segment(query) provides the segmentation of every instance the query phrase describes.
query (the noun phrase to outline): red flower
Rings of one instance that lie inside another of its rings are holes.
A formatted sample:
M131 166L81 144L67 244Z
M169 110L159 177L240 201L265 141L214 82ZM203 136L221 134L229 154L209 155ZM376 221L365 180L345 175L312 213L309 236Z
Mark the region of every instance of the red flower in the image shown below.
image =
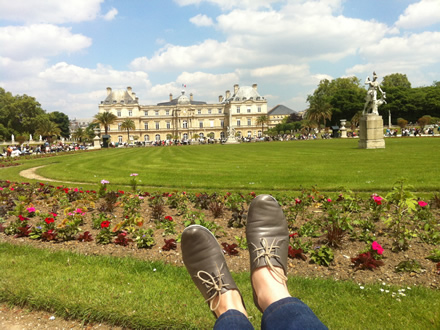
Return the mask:
M301 204L302 201L300 199L296 198L295 199L295 204Z
M19 219L20 221L29 220L28 218L24 217L21 215L19 215Z
M420 207L424 207L428 205L428 203L425 203L427 202L421 200L421 201L418 202L418 203Z
M53 217L57 217L57 214L55 213L50 213Z
M40 186L44 186L46 184L42 183L39 183Z
M173 221L173 218L171 216L167 216L166 215L165 220L172 221Z
M54 218L47 218L49 217L45 218L45 222L48 224L49 224L54 222Z
M124 191L120 190L117 191L121 194L124 194Z
M110 221L102 221L101 224L101 228L108 228L110 224Z
M298 236L298 233L293 233L288 236L291 238Z

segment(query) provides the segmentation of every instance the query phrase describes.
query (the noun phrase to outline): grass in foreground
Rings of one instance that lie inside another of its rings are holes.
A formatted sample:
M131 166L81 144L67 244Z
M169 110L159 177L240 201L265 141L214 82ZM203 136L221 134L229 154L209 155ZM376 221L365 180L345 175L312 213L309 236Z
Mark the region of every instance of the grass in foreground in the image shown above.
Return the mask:
M51 252L24 246L18 246L0 243L0 267L2 274L0 281L0 301L22 306L49 311L63 317L114 324L136 329L145 328L212 328L215 320L188 275L184 268L126 258L78 255L68 252ZM380 291L380 285L365 286L362 291L356 283L317 279L305 279L290 277L288 283L290 291L309 305L323 322L330 328L341 329L434 329L440 327L440 292L424 288L412 287L400 301ZM255 327L259 328L261 316L253 304L248 272L233 275L243 295L251 320ZM397 292L397 287L389 290Z

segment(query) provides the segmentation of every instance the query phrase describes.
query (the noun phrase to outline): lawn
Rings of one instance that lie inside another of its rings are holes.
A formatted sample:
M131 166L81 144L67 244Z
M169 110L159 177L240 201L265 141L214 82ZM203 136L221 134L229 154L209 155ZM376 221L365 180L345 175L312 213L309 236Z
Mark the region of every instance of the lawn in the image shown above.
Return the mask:
M363 192L389 191L398 179L405 178L413 186L415 191L426 192L438 191L440 184L440 155L439 151L440 138L388 138L385 149L368 150L356 148L358 141L354 139L343 139L242 144L238 145L200 145L192 146L112 149L74 155L59 156L42 160L27 161L24 165L13 168L2 169L2 177L19 181L23 180L18 176L19 170L36 166L47 165L36 172L40 175L57 180L97 184L103 179L109 180L113 187L128 185L131 173L138 173L139 187L148 190L152 188L173 189L218 190L236 190L263 192L299 190L303 187L315 186L324 191L336 191L341 187Z

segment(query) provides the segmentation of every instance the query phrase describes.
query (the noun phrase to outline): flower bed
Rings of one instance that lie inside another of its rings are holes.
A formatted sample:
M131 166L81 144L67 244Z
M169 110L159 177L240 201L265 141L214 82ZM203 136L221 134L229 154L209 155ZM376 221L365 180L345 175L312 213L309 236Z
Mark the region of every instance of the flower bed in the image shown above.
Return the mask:
M168 263L181 265L180 234L187 225L196 224L205 226L216 235L227 257L228 264L233 271L248 271L249 265L245 234L246 217L249 204L255 196L253 192L244 194L236 193L188 193L177 191L163 193L138 191L133 183L132 192L107 190L109 181L102 180L97 191L85 190L81 188L0 181L0 240L16 244L28 244L49 249L67 249L86 254L106 254L118 256L129 255L146 260L162 260ZM340 280L354 280L360 283L375 282L417 284L439 289L440 235L440 200L437 194L429 201L421 200L406 189L401 181L385 197L374 194L368 198L362 198L348 190L334 196L323 195L315 189L303 190L299 196L275 195L284 211L290 231L289 274L313 277L330 277Z

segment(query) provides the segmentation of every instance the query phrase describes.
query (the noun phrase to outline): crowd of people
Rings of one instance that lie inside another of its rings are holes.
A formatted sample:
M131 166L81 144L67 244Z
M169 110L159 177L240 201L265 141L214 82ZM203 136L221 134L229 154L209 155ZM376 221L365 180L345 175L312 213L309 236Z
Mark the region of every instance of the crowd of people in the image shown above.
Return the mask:
M68 144L60 142L51 144L47 142L41 144L37 145L31 145L27 144L19 145L9 145L3 148L2 152L0 155L0 157L15 157L23 155L28 155L46 153L50 153L70 151L79 150L84 150L88 148L83 145L76 143L70 143Z

